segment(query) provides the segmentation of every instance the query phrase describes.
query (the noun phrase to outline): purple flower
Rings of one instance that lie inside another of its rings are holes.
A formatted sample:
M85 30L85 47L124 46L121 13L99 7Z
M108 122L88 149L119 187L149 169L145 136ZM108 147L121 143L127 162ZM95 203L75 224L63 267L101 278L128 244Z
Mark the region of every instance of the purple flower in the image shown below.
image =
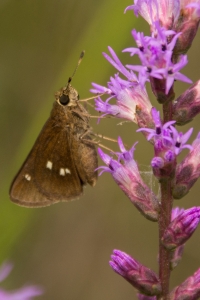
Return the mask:
M111 80L108 84L111 96L104 102L99 96L95 101L96 106L96 110L103 113L103 116L108 115L106 114L112 115L118 118L126 119L137 123L136 114L136 106L140 107L146 111L150 114L151 106L147 95L145 89L142 89L136 82L134 86L133 82L131 88L130 84L124 84L128 82L121 80L117 74L114 79L111 76ZM116 98L116 104L110 104L110 100L113 98ZM96 83L92 85L97 87Z
M134 3L136 4L127 7L125 11L132 9L137 17L139 13L151 26L154 21L159 20L162 24L163 26L167 28L171 28L174 21L178 18L180 11L180 5L179 0L170 1L166 0L158 1L160 0L135 0Z
M114 271L123 277L137 289L142 293L144 293L151 296L157 295L161 293L161 286L157 275L152 271L148 268L139 263L139 262L127 254L119 250L114 250L112 256L111 254L111 258L110 265Z
M151 111L152 117L155 125L155 129L147 128L141 128L137 130L137 132L144 131L148 133L149 133L147 140L151 140L152 138L156 141L157 140L163 141L166 144L165 140L166 141L170 142L170 144L172 143L172 139L170 135L169 136L170 131L167 129L176 122L174 121L172 121L166 122L163 126L160 117L160 112L156 110L157 109L153 107Z
M128 71L125 67L121 62L112 48L109 45L108 49L111 55L111 58L107 53L103 53L104 57L120 72L131 82L138 82L138 80L136 76L132 71Z
M137 32L134 28L131 33L136 43L137 47L138 48L127 48L122 51L123 52L130 52L131 57L132 56L136 54L139 55L140 52L146 52L148 48L148 42L150 38L151 37L146 36L145 37L143 32Z
M154 123L155 129L147 128L141 128L136 131L143 131L148 133L148 140L153 140L154 146L155 157L152 159L151 164L154 174L159 180L167 176L171 176L176 164L176 158L174 142L172 134L171 128L175 121L172 121L166 122L163 126L160 117L160 113L154 108L152 108L152 116Z
M200 295L200 269L198 269L193 275L188 278L181 284L173 289L169 296L169 299L172 300L181 300L186 299L195 300L199 299Z
M179 61L176 63L172 63L171 58L171 56L168 56L166 60L166 65L160 72L166 80L166 88L165 92L167 95L174 82L174 80L177 80L182 81L188 83L192 83L192 80L191 80L186 76L182 74L179 72L188 62L187 57L186 55L182 55L181 57L180 55Z
M27 286L20 289L10 292L4 290L0 288L0 299L3 300L29 300L33 299L33 297L43 294L43 291L40 287L36 286ZM0 281L3 281L10 273L13 267L14 266L10 263L5 263L1 266L0 271Z
M139 74L139 81L142 86L144 86L145 82L148 81L150 76L154 78L166 81L165 88L165 94L168 94L175 80L185 81L183 82L191 83L192 81L184 75L179 72L187 63L187 56L185 55L180 56L178 62L174 63L172 61L173 50L180 35L181 34L171 30L167 30L163 27L160 26L159 22L153 22L154 30L151 37L146 37L141 33L137 33L134 29L132 32L133 38L134 38L139 49L133 48L127 48L122 51L125 52L130 52L132 55L137 54L141 62L141 66L131 65L126 66L131 70L137 71Z
M165 231L162 238L162 242L167 249L173 249L185 243L191 236L196 229L199 223L200 215L200 207L193 207L189 209L188 209L181 213L174 219L173 220Z
M147 185L145 184L140 175L137 164L133 158L133 154L135 149L135 143L129 151L126 151L121 139L119 139L119 144L121 153L115 153L119 157L118 161L114 160L113 158L106 154L100 149L98 149L99 154L101 158L106 164L107 166L103 166L98 169L102 169L101 174L105 171L110 172L114 180L140 212L148 219L153 221L157 221L158 215L159 206L158 201L156 197Z
M136 131L138 132L143 131L148 133L147 141L153 139L154 141L155 154L156 156L152 159L151 164L153 168L162 168L170 163L173 165L176 157L183 149L187 148L191 150L194 148L191 145L185 144L190 137L192 133L193 129L190 129L184 134L180 132L180 133L172 126L176 121L172 121L166 122L163 126L160 117L160 113L154 108L152 108L152 117L155 125L155 129L147 128L141 128Z
M173 134L173 139L174 151L177 156L183 149L188 148L190 150L194 149L193 148L191 145L187 144L184 144L187 142L191 135L193 131L193 128L190 128L184 135L182 132L178 132L175 127L171 126L170 127L170 128Z
M151 119L150 113L151 107L152 107L145 88L140 85L135 75L132 71L130 72L124 67L111 47L108 48L112 57L104 53L104 55L109 62L119 71L127 78L127 80L121 79L118 74L115 74L115 77L110 77L110 82L108 82L108 87L104 87L96 83L92 83L94 88L90 90L93 93L104 93L110 95L105 102L99 97L95 100L96 106L96 110L103 113L103 117L108 114L120 118L126 119L132 121L136 123L140 122L138 116L136 116L136 110L139 110L143 112L142 115L145 116L146 120ZM116 104L111 104L110 102L114 97L116 100Z
M156 33L157 34L153 33L152 36L144 36L144 32L138 32L134 29L132 31L132 35L136 43L137 48L127 48L122 51L125 52L130 52L131 56L138 54L142 62L144 61L144 66L146 62L148 62L154 64L159 68L166 66L166 58L171 57L174 48L177 40L181 33L176 34L176 32L172 30L167 30L160 26L158 22L155 22L154 25ZM158 78L162 78L159 75ZM170 42L168 41L170 37Z
M164 164L164 160L160 157L154 157L151 162L152 169L153 168L159 168L159 169L163 168L165 163Z

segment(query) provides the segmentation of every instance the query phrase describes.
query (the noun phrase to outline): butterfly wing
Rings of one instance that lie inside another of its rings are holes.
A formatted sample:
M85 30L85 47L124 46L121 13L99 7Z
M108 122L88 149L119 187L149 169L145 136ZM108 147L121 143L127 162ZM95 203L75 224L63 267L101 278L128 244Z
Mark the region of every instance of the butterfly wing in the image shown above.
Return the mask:
M64 129L58 126L55 126L50 118L46 123L27 158L12 184L10 191L10 196L12 201L20 205L28 207L37 207L46 206L61 201L68 201L76 198L82 194L82 187L83 183L79 177L73 158L73 151L77 150L70 146L73 145L73 137L68 127Z

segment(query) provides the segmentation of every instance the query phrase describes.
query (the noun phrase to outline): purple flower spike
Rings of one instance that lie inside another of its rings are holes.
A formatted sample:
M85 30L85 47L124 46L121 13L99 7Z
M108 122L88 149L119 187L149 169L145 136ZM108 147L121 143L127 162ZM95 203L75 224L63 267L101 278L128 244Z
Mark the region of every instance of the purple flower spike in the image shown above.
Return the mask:
M180 199L186 195L197 180L200 176L200 132L192 144L192 150L178 166L177 166L175 175L176 181L176 183L173 189L173 197L176 199Z
M200 295L200 267L193 275L186 279L183 283L178 286L174 288L170 294L169 299L172 300L182 300L184 299L195 300L199 299Z
M181 213L173 220L165 231L163 236L162 238L162 242L167 249L173 249L185 243L191 236L197 227L199 223L200 215L200 207L195 207L188 209Z
M106 171L110 173L115 181L122 190L140 212L148 219L152 221L157 221L158 217L159 205L157 198L147 185L144 182L140 175L137 164L133 158L133 153L135 149L135 143L130 151L126 151L120 138L119 140L119 145L122 153L115 153L119 158L119 160L123 160L123 164L120 162L115 160L108 155L104 153L101 149L97 149L101 158L106 164L107 166L98 167L103 170L100 174Z
M157 275L152 271L148 268L139 263L139 262L127 254L119 250L114 250L112 255L111 256L111 260L109 263L113 270L120 275L142 293L144 293L151 296L158 295L161 293L161 286Z
M10 292L4 290L0 288L0 299L3 300L30 300L39 295L43 294L43 289L37 286L27 286L20 289ZM2 281L8 276L11 271L13 267L14 266L10 263L6 263L6 262L1 266L0 271L0 281Z

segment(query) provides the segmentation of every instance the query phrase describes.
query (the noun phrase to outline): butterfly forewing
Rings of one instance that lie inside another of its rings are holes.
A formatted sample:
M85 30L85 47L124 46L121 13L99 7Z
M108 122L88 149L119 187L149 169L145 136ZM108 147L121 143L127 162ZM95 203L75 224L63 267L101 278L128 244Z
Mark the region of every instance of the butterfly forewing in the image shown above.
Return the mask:
M35 160L35 164L34 169L36 181L35 182L37 189L41 191L46 197L52 201L66 201L71 200L79 196L82 192L82 183L76 169L73 157L74 152L72 147L68 145L72 145L73 137L69 128L64 129L66 130L61 130L54 135L49 142L40 144L37 150L37 154Z
M45 206L61 201L69 201L79 196L82 192L82 183L78 175L73 159L72 149L69 147L70 141L73 137L69 131L68 127L64 130L60 127L54 126L50 117L45 125L33 148L15 179L11 187L10 195L12 200L17 203L24 206Z
M10 193L11 200L17 204L22 206L33 207L46 206L51 204L51 201L43 194L36 188L34 178L34 163L37 145L35 145L35 146L30 153L27 159L16 176L11 186Z

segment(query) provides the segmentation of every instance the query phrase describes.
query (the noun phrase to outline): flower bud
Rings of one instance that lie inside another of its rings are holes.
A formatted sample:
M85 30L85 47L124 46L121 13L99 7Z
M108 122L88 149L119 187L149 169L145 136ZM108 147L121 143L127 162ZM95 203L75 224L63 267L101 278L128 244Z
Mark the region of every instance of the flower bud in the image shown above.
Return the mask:
M174 52L175 56L186 53L191 46L194 38L195 38L198 29L199 23L199 19L200 21L199 15L197 12L198 8L196 8L190 4L189 3L195 2L194 0L191 0L186 3L190 5L185 6L185 1L180 1L181 5L180 10L181 12L178 20L174 25L173 29L177 32L181 32L181 35L178 37L176 45L174 49Z
M170 252L170 270L171 270L175 269L181 260L183 255L184 247L185 245L184 244L176 248Z
M155 195L150 189L144 182L140 175L137 164L133 158L133 151L135 150L134 146L128 151L126 151L122 142L119 138L119 144L121 153L115 153L118 155L120 162L115 160L108 155L104 153L101 149L97 149L102 160L106 163L107 167L100 167L103 171L101 172L107 171L111 174L113 178L118 185L128 197L138 210L148 219L152 221L157 221L158 219L159 204L158 200ZM123 160L123 164L121 163Z
M199 178L200 174L200 154L199 156L200 150L200 133L198 133L197 137L192 144L192 150L185 158L177 167L175 176L176 182L172 192L175 199L180 199L186 195L197 180Z
M127 254L119 250L114 250L112 255L111 258L110 265L114 271L123 277L131 284L142 293L143 293L150 296L159 295L161 292L161 285L158 277L153 271L139 263L139 262Z
M200 215L200 207L194 207L189 209L188 209L181 213L173 220L165 231L162 238L162 242L165 247L170 250L184 244L191 236L197 227L199 223Z
M173 270L179 263L181 261L185 245L184 244L180 246L179 246L171 251L170 254L170 269ZM183 212L184 212L184 209L182 208L177 207L172 209L171 221L172 221L179 215Z
M199 299L200 295L200 269L198 269L193 275L186 279L183 283L178 286L174 288L170 294L169 299L172 300L181 300L186 299L195 300Z
M176 122L179 125L183 125L191 121L194 117L200 113L200 80L199 80L194 84L181 95L177 98L173 106L173 118Z

